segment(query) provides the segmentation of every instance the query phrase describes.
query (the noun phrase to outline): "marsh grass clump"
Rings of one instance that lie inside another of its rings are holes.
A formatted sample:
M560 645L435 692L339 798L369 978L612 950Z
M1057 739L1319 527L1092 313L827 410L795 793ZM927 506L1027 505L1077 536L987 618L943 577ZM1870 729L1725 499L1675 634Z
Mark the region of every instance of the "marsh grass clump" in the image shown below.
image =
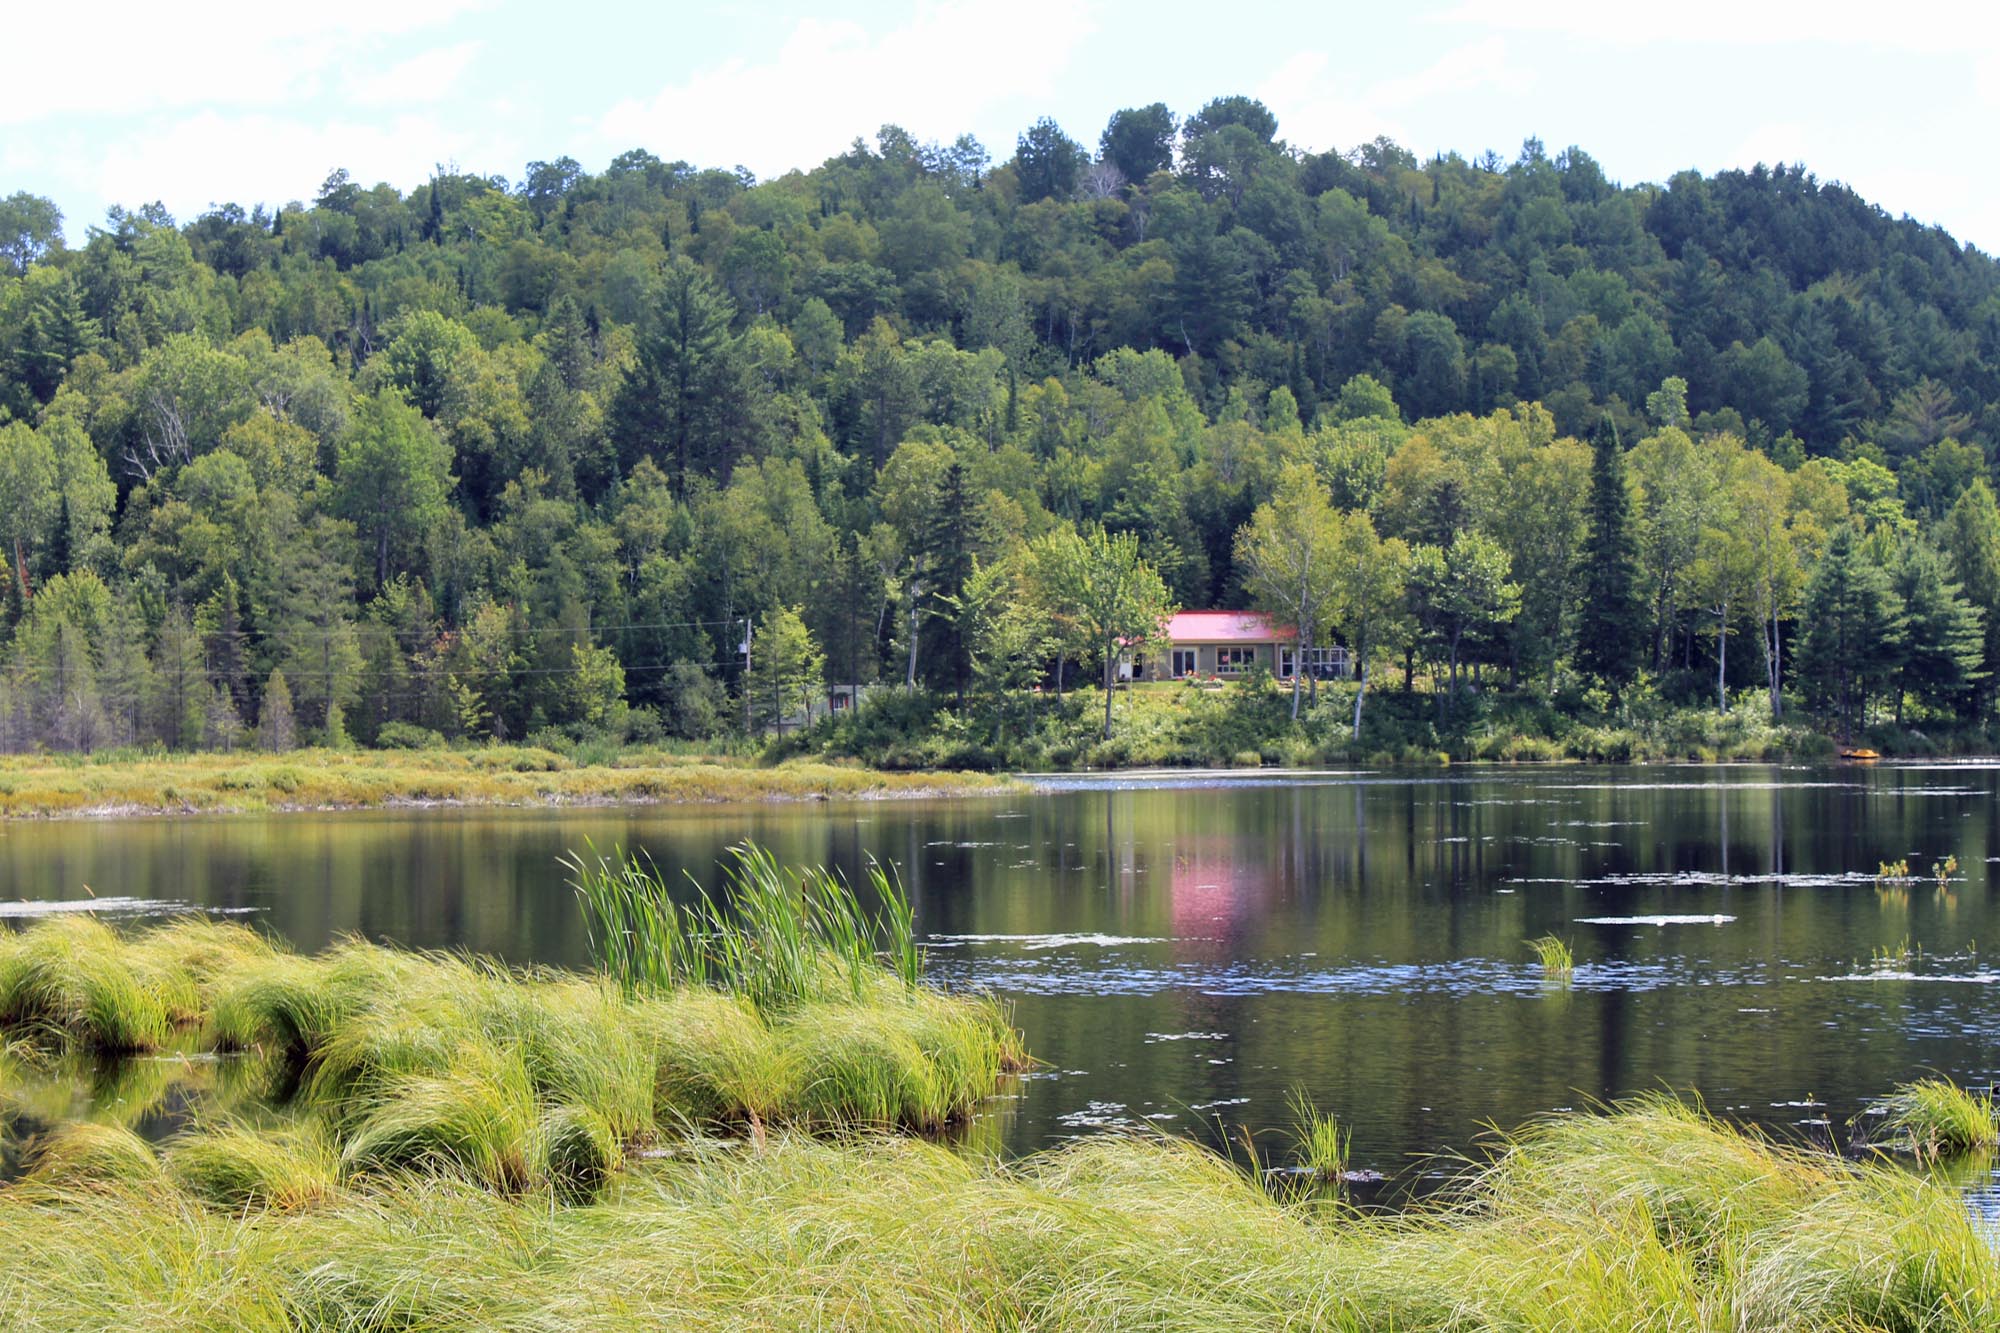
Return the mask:
M1996 1124L1994 1101L1990 1093L1974 1093L1941 1078L1932 1077L1900 1085L1886 1102L1884 1128L1898 1141L1921 1157L1936 1157L2000 1148L2000 1125Z
M1342 1128L1334 1116L1318 1109L1302 1088L1295 1088L1290 1095L1289 1104L1293 1118L1292 1134L1300 1167L1311 1176L1323 1180L1339 1179L1347 1170L1350 1159L1351 1132Z
M944 994L920 985L909 904L891 890L870 912L834 878L782 873L767 856L747 850L736 869L744 900L710 910L732 933L724 944L705 937L687 946L715 970L659 986L546 970L516 970L480 957L412 953L348 939L311 958L290 953L236 926L186 921L124 934L88 918L60 918L0 937L0 1034L10 1045L0 1111L19 1121L53 1125L83 1119L130 1126L164 1108L187 1107L224 1128L176 1141L169 1163L188 1194L241 1207L298 1208L338 1185L414 1176L447 1176L505 1195L551 1187L569 1203L594 1196L638 1146L696 1131L739 1132L940 1129L962 1121L1027 1059L1003 1008L990 998ZM162 1054L103 1058L133 1049Z
M115 932L95 919L79 914L50 918L23 932L0 932L0 1027L46 1042L72 1043L107 1052L152 1050L165 1042L171 1025L169 998L180 999L185 992L172 970L151 959L139 968L121 949Z
M521 1190L542 1173L539 1108L528 1072L518 1055L474 1047L443 1071L434 1074L412 1073L393 1075L372 1095L373 1104L341 1150L343 1172L402 1171L455 1174L500 1193Z
M135 1132L122 1126L89 1122L77 1122L61 1126L36 1144L26 1160L25 1180L38 1185L73 1187L105 1185L147 1186L160 1180L161 1162L151 1146Z
M339 1189L340 1157L329 1135L317 1124L307 1123L268 1132L242 1123L227 1123L182 1136L168 1147L164 1163L169 1177L182 1189L208 1203L230 1209L257 1207L288 1211L322 1204L334 1198Z
M964 1155L922 1140L859 1134L828 1140L774 1132L759 1151L700 1148L631 1166L592 1202L560 1208L561 1182L502 1196L451 1175L388 1174L358 1179L312 1208L207 1207L155 1185L0 1192L1 1305L22 1328L157 1327L198 1310L203 1325L246 1329L777 1328L1011 1331L1393 1329L1406 1333L1732 1328L1811 1333L1990 1330L2000 1316L2000 1264L1957 1197L1917 1174L1779 1146L1659 1097L1601 1114L1550 1119L1502 1141L1444 1198L1397 1213L1366 1213L1264 1188L1244 1169L1195 1144L1149 1135L1100 1135L1015 1162Z
M1551 934L1527 942L1528 946L1536 955L1545 979L1566 984L1573 978L1574 964L1572 952L1568 944L1559 938Z
M914 989L922 975L922 954L915 938L912 908L899 883L878 865L869 868L870 891L879 907L871 914L846 879L825 869L786 870L764 849L748 842L731 848L720 899L690 880L688 901L679 902L656 867L635 857L572 854L565 862L586 917L593 949L606 973L630 991L688 986L709 987L743 995L765 1010L825 997L842 986L858 1001L884 970Z

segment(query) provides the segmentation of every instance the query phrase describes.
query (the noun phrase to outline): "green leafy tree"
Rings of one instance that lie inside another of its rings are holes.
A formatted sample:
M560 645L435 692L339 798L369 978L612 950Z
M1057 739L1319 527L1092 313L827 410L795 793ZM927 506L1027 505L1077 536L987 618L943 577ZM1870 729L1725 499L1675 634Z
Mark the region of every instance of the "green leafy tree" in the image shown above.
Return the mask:
M1334 550L1335 569L1331 607L1331 621L1347 641L1357 683L1351 733L1357 741L1360 736L1363 706L1370 678L1370 662L1374 649L1391 635L1404 608L1412 552L1400 538L1380 539L1367 513L1351 512L1337 516Z
M393 570L405 569L427 535L443 520L451 484L451 451L417 409L386 391L358 405L350 434L340 447L335 482L336 512L351 521L371 549L377 587L387 585Z
M1412 549L1407 586L1412 613L1434 654L1441 655L1449 668L1448 689L1440 700L1448 712L1460 690L1460 668L1468 650L1495 637L1519 613L1520 585L1508 581L1509 561L1504 549L1481 533L1469 531L1460 533L1449 546L1418 546Z
M1236 563L1245 587L1258 607L1278 615L1295 629L1299 660L1291 682L1290 715L1295 722L1299 714L1306 658L1322 645L1339 578L1341 522L1326 489L1308 464L1293 464L1286 469L1271 500L1260 506L1236 537Z
M752 640L752 668L746 685L752 714L759 729L782 731L787 721L795 717L809 717L814 703L824 695L825 658L796 607L773 607L760 620Z
M1104 738L1112 734L1112 704L1117 664L1122 648L1155 640L1175 608L1164 581L1140 556L1138 539L1131 533L1109 534L1096 526L1081 533L1063 526L1038 539L1029 549L1029 581L1037 600L1060 630L1066 630L1101 660L1105 705Z
M1643 641L1644 612L1638 588L1637 547L1632 531L1630 490L1625 478L1623 455L1614 435L1606 432L1594 447L1590 489L1590 525L1582 560L1583 595L1577 634L1576 661L1579 669L1603 679L1616 690L1636 678Z

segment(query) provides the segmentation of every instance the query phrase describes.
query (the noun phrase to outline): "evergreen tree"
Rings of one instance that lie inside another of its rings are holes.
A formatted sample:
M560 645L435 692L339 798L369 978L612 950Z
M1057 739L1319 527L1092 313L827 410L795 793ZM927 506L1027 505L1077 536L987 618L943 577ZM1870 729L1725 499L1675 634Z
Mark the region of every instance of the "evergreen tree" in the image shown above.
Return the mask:
M273 753L284 753L296 748L297 732L291 692L282 669L271 673L265 686L258 726L258 744L263 750Z
M1810 702L1835 718L1842 740L1849 738L1856 724L1866 725L1866 702L1871 684L1884 685L1900 665L1905 641L1905 610L1885 570L1865 553L1852 528L1844 524L1835 532L1809 584L1803 610L1806 629L1796 654L1800 681Z
M193 749L201 745L212 691L205 674L201 639L184 607L177 604L169 607L156 634L153 658L154 704L154 734L171 750Z
M1596 444L1591 479L1591 523L1583 557L1584 594L1577 637L1576 664L1580 670L1600 678L1615 691L1634 680L1644 643L1645 615L1638 589L1636 544L1631 529L1631 501L1624 474L1624 460L1614 432L1606 430Z
M1963 597L1960 586L1951 579L1947 561L1925 538L1907 533L1900 541L1889 569L1891 586L1904 605L1907 625L1896 690L1896 718L1902 724L1905 701L1912 697L1932 707L1949 708L1953 701L1964 696L1981 673L1985 618Z
M1953 577L1967 601L1981 613L1983 626L1980 683L1975 695L1974 710L1982 714L1990 709L1995 682L2000 680L2000 505L1984 478L1974 481L1956 500L1942 524L1941 543L1951 562Z

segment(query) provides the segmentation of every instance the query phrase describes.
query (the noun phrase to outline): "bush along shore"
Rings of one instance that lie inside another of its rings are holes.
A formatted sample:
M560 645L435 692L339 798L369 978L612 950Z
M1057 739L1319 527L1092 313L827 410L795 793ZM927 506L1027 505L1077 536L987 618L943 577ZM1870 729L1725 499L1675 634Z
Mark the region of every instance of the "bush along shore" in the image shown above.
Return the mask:
M920 774L875 772L849 760L802 760L761 766L752 758L684 755L664 751L603 749L569 754L527 746L496 746L457 750L203 754L108 753L87 758L42 756L0 758L0 817L101 816L348 809L405 806L551 806L626 803L703 803L896 798L975 795L1010 790L1007 780L984 774L937 772Z
M1970 722L1857 728L1847 747L1794 715L1774 722L1763 699L1745 696L1728 712L1646 696L1613 707L1605 698L1536 700L1514 695L1465 693L1453 704L1428 691L1370 685L1357 734L1353 683L1322 682L1317 699L1291 718L1289 693L1263 675L1226 682L1172 682L1120 687L1113 698L1111 736L1104 736L1104 695L1098 688L976 700L959 709L950 697L918 691L885 691L869 697L857 710L767 745L765 759L864 762L877 769L1056 771L1158 767L1307 767L1332 764L1378 767L1472 762L1832 762L1844 748L1866 748L1888 757L2000 754L2000 730Z

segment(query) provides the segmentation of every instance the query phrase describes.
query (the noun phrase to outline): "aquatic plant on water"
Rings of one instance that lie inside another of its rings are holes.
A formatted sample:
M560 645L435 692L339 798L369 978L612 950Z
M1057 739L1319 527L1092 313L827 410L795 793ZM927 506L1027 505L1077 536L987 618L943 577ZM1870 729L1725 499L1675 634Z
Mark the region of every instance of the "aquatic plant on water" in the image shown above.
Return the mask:
M1547 935L1527 942L1528 946L1536 955L1546 979L1567 983L1572 979L1574 966L1572 952L1568 944L1554 935Z
M1921 1156L1930 1157L2000 1149L2000 1123L1996 1123L1995 1106L1991 1093L1965 1090L1942 1078L1931 1077L1900 1085L1884 1104L1884 1128L1895 1142Z
M602 968L628 990L705 986L743 995L763 1009L824 997L830 986L843 984L857 1000L887 972L914 988L922 976L922 954L915 938L912 908L898 881L876 863L867 871L871 895L878 905L872 915L843 876L821 869L783 869L766 849L745 842L730 848L719 898L690 879L681 902L653 863L634 856L571 853L564 861L586 917L592 946Z
M1303 1171L1322 1180L1337 1179L1346 1173L1350 1159L1351 1132L1343 1128L1332 1114L1320 1110L1302 1088L1294 1088L1288 1099L1293 1120L1292 1133L1299 1164Z

